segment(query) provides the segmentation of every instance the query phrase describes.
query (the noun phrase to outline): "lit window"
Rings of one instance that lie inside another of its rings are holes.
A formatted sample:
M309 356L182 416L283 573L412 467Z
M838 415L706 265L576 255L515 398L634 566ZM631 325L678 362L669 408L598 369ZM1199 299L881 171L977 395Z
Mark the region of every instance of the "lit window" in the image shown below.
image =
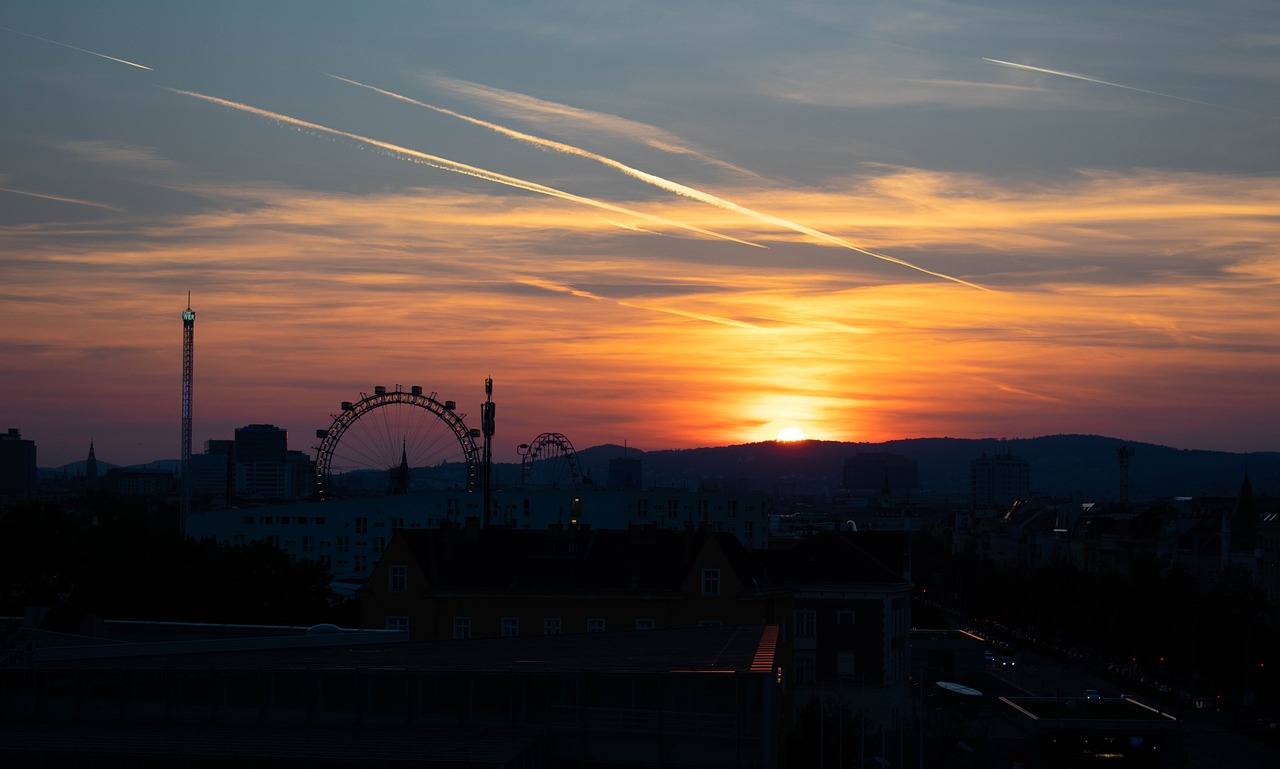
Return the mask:
M471 638L471 618L463 616L455 616L453 620L453 639L467 639Z
M716 568L707 568L702 570L702 596L716 596L720 595L720 569Z
M407 588L407 566L403 565L390 565L388 568L388 592L399 593L406 592Z

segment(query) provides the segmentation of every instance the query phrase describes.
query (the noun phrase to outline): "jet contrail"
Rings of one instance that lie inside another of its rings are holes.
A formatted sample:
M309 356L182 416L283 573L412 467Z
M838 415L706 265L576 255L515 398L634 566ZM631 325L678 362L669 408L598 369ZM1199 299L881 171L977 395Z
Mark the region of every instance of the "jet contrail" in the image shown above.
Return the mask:
M195 92L166 87L166 90L294 126L348 139L383 150L394 156L439 169L473 177L512 187L639 218L715 238L759 248L765 246L691 225L628 209L624 207L577 195L536 183L473 166L375 139L313 123L248 105Z
M335 75L329 75L334 78L438 113L448 115L491 130L502 135L540 147L596 161L634 178L670 192L752 218L758 221L808 235L824 242L915 270L925 274L980 290L992 290L957 277L933 271L898 258L865 249L842 238L772 215L756 211L695 188L639 170L613 159L579 147L513 130L503 126L419 101L402 95Z
M1021 70L1064 77L1123 89L1218 109L1234 109L1229 107L1191 99L1170 94L1144 89L1073 73L1043 68L983 57L983 61L994 64Z
M515 279L520 283L558 293L565 293L577 297L595 301L612 303L624 307L674 315L682 317L722 325L744 328L759 328L756 325L741 321L664 307L640 304L606 297L574 287L535 277L522 277Z
M154 71L152 68L133 62L71 45L6 27L0 27L1 29L31 38L70 49L141 69L149 71Z
M123 210L111 205L75 198L60 196L49 195L4 187L0 187L0 192L5 192L47 200L62 202L98 208L109 210L118 211Z

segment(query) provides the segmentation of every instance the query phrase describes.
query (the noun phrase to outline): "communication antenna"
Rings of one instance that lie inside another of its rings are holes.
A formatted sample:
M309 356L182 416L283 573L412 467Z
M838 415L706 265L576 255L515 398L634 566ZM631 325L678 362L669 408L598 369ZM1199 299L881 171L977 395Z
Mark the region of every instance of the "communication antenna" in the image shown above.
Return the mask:
M483 523L486 527L490 525L492 494L492 440L495 430L495 405L492 400L493 381L490 377L485 380L486 401L481 406L481 428L483 437L482 458L482 481L484 512Z

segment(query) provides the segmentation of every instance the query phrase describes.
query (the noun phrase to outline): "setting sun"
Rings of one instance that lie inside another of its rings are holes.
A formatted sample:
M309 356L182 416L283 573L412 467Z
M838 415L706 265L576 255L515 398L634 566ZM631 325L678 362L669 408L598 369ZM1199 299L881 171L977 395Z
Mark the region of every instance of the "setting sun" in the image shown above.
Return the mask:
M777 442L792 442L805 440L805 433L801 429L793 427L788 427L780 430L777 435Z

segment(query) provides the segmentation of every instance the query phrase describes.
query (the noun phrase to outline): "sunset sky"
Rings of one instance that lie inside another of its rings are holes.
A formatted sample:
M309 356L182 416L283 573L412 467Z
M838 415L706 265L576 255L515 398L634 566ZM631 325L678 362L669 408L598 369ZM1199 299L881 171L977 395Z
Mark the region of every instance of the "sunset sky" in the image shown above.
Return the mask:
M788 428L815 439L853 441L942 436L978 438L1088 433L1191 449L1280 451L1280 6L1271 0L740 2L227 2L6 0L0 19L0 421L36 441L42 468L85 458L91 439L101 460L122 465L180 455L182 313L190 290L195 320L195 448L253 422L288 428L291 448L310 452L340 404L378 386L419 385L457 403L477 428L486 377L494 378L496 460L515 461L517 444L557 431L581 448L611 442L649 450L771 441Z

